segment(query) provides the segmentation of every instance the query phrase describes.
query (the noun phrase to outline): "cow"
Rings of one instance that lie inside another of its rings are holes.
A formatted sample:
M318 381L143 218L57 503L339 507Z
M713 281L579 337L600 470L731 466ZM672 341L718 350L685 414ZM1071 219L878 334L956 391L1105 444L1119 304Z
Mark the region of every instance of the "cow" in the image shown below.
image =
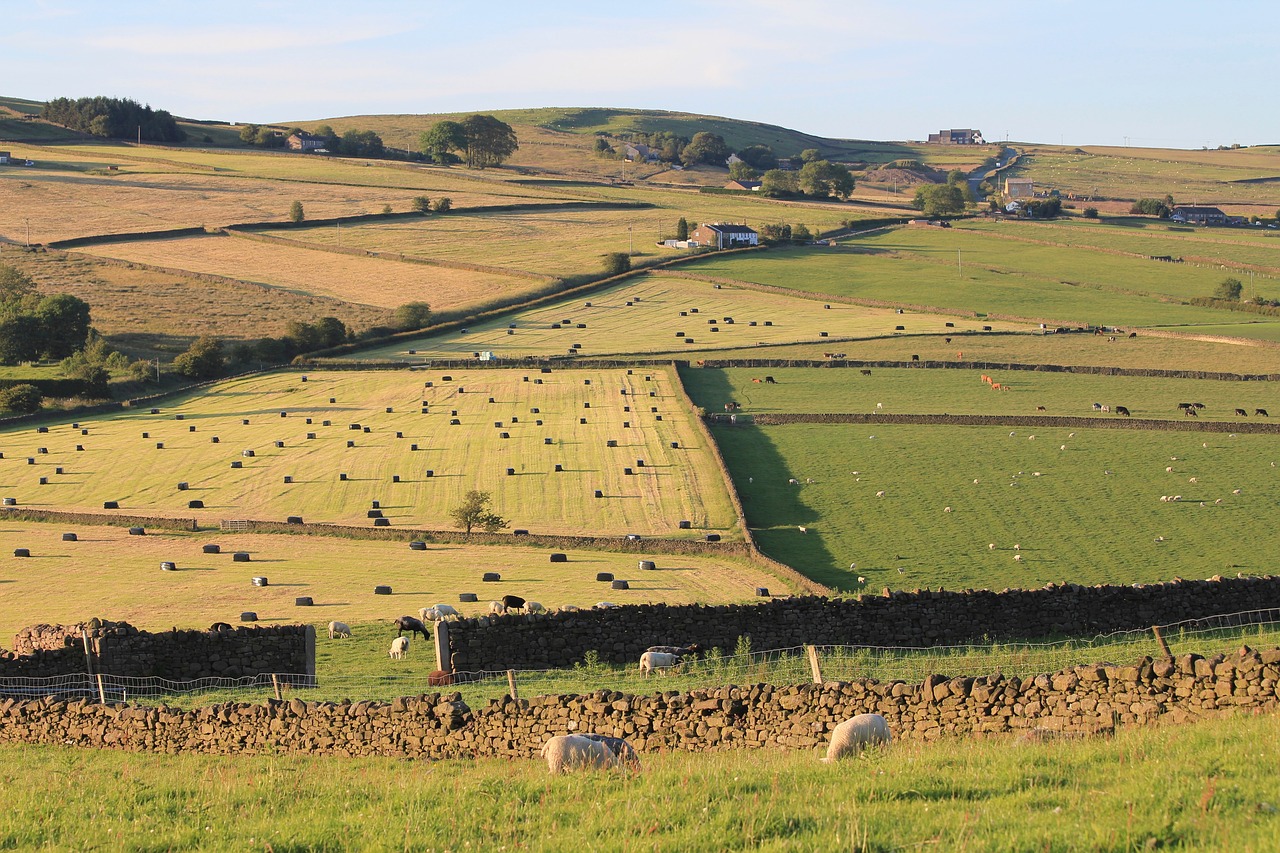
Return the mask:
M1115 413L1121 415L1126 416L1130 416L1130 412L1127 407L1118 405L1119 406L1115 406Z
M1247 411L1242 408L1235 408L1235 415L1241 417L1247 417Z
M1265 417L1270 417L1266 409L1258 408L1255 411L1255 415Z
M1190 417L1198 417L1198 414L1195 408L1190 408L1185 411L1185 416Z
M860 372L862 376L868 376L872 375L872 371L869 369L861 369Z

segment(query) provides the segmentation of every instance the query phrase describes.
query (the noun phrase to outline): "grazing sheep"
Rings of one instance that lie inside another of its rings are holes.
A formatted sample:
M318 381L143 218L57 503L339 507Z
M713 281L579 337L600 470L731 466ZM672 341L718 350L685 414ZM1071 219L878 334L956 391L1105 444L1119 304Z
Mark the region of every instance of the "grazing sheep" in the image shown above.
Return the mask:
M875 496L878 498L883 498L886 494L884 490L879 490L881 491L877 491Z
M527 601L523 609L526 614L541 613L546 612L547 608L539 602L533 601Z
M1013 550L1018 551L1020 550L1020 544L1014 544L1013 546Z
M1198 482L1198 478L1196 477L1189 477L1189 482L1194 484Z
M808 530L807 526L798 525L798 530L803 534L807 534Z
M1119 405L1115 407L1115 412L1120 415L1126 416L1130 416L1130 412L1127 407Z
M789 485L798 485L799 481L798 480L794 478L790 478L789 481Z
M461 618L461 614L453 606L446 604L438 603L432 608L438 614L437 621L443 621L451 617L456 620Z
M346 638L351 638L351 629L346 623L335 621L331 621L328 625L328 633L329 639Z
M1022 555L1020 554L1015 554L1013 558L1015 562L1021 562L1022 560Z
M562 735L553 737L547 741L541 751L541 755L547 760L549 772L554 775L576 769L610 769L618 766L618 761L612 750L605 744L581 735Z
M493 615L501 615L506 613L506 606L500 601L494 600L489 603L489 613Z
M1166 466L1165 472L1166 471L1167 473L1173 471L1173 467L1171 466Z
M584 733L580 736L602 744L609 748L619 762L635 770L640 770L639 759L633 747L624 739L616 737L592 733Z
M1041 405L1036 407L1036 411L1039 412L1047 412L1047 408L1045 406Z
M990 550L994 550L996 546L995 543L989 543L988 545L988 549Z
M421 633L425 641L430 641L430 638L423 622L418 619L411 616L400 616L392 623L396 627L398 636L402 636L407 631L411 635L414 633Z
M950 513L953 511L951 506L947 506L945 507L944 508L944 513Z
M419 610L419 618L423 623L439 621L442 617L435 607L424 607Z
M645 652L640 658L640 674L647 677L652 671L671 668L679 664L682 660L678 655L665 653L651 652Z
M1234 495L1240 495L1242 491L1241 489L1237 488L1232 491L1233 496Z
M403 636L399 636L391 642L389 654L392 659L403 659L407 654L409 646L409 639Z
M825 763L832 763L848 755L855 755L868 746L891 744L892 737L886 719L878 714L861 714L839 724L833 729L826 756L819 760Z
M524 607L525 603L525 599L515 595L507 594L502 597L502 602L508 610L518 610Z

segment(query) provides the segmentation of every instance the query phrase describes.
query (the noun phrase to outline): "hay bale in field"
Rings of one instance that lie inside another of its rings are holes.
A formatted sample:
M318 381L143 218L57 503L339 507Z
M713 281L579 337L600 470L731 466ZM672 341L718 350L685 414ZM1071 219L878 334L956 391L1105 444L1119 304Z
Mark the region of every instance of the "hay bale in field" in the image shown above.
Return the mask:
M303 524L303 518L300 516L289 516L285 519L287 524L295 524L299 525Z
M371 433L371 427L367 426L363 427L363 432L366 433Z
M434 477L434 471L433 469L429 469L425 471L425 477L430 478Z
M409 549L417 551L427 551L427 546L424 541L411 541L409 544Z
M345 473L340 473L339 476L339 481L344 481L344 482L348 480L348 475Z
M184 415L182 414L178 414L176 415L175 416L175 420L180 421L184 420Z
M72 532L70 533L64 533L60 536L62 541L72 541L70 542L78 541L78 535Z
M636 459L636 467L641 468L645 467L645 461L642 459Z
M3 506L16 506L18 503L17 499L12 497L4 497L3 500Z
M705 535L705 541L710 542L718 542L722 540L720 534L714 533L710 533Z
M145 535L145 529L142 527L130 527L128 530L128 535L133 535L140 536Z
M189 489L189 483L185 481L177 482L177 490L184 491Z
M374 527L389 527L391 523L389 518L375 518L374 521Z
M538 407L534 407L529 411L533 414L538 414L540 413L540 409Z
M243 465L241 461L237 460L230 463L230 469L242 469Z
M506 440L510 438L510 434L507 432L503 432L501 433L500 434L500 439Z
M154 445L156 449L164 449L164 443L162 442L158 442Z
M634 470L630 467L624 467L623 472L625 476L630 476L634 475Z
M30 465L35 465L36 461L34 457L28 457L27 460L27 464Z
M269 584L268 578L264 576L254 576L251 580L253 586L258 587L267 587Z
M515 529L511 532L513 536L528 536L530 532L526 529Z
M603 498L604 494L602 490L594 490L594 497L598 499Z
M542 367L539 371L543 374L548 374L552 373L552 368L548 367Z
M47 485L48 483L48 478L46 477L40 477L39 480L39 485Z
M243 424L241 425L250 425L250 420L248 419L242 419L241 423Z
M192 425L188 427L188 432L193 433L197 431L197 430L196 426Z
M103 501L103 509L118 509L119 505L118 501Z
M560 473L564 471L562 464L557 463L554 467L554 472Z
M397 431L395 435L396 439L402 439L404 438L403 433L402 431Z
M474 603L478 601L476 593L459 593L459 601L462 603Z
M649 571L656 570L656 562L649 560L640 560L638 564L639 569Z
M544 422L540 419L539 419L535 421L535 425L538 426L542 426Z
M482 582L499 582L501 579L500 574L495 572L485 572L482 577Z
M601 582L612 582L614 579L614 575L609 572L599 572L596 576L596 581Z
M17 557L23 557L23 558L32 556L28 548L16 548L14 551L14 556Z
M329 403L332 404L336 403L336 398L332 397L329 398Z
M160 567L162 571L176 571L177 569L176 563L172 561L161 561Z
M386 407L385 410L386 413L393 413L394 411L393 407Z
M150 414L154 415L160 413L160 409L158 408L151 408L150 410Z
M233 552L233 562L249 562L251 561L249 552L241 551Z
M317 437L317 433L313 432L306 433L306 438L309 440L315 440Z
M149 432L143 432L141 433L141 437L144 439L150 439Z
M375 585L373 595L392 595L392 587L388 585Z
M552 445L553 443L553 439L549 437L545 437L544 440L544 445Z
M203 501L198 499L188 500L188 509L203 509L204 505Z
M514 476L516 473L516 469L512 467L508 467L506 470L506 476Z
M220 545L216 544L206 544L202 546L202 553L209 554L220 554Z
M669 446L673 449L678 449L679 447L679 442L675 441L671 441Z
M450 425L461 425L461 423L460 419L454 418L450 420Z
M308 596L295 597L295 606L304 607L310 607L314 605L312 597Z
M331 426L331 421L329 420L322 420L322 426L327 427Z
M611 448L617 448L618 444L617 440L606 440L606 447Z
M282 411L279 413L281 418L285 418L287 417L287 413L286 411Z
M276 448L284 448L285 444L283 440L278 440L273 443Z
M582 417L579 422L580 422L580 425L584 425L588 422L586 418Z
M349 448L354 448L356 445L354 440L348 440L346 443L346 447Z
M414 443L410 445L410 451L413 452L417 452L419 448L418 444Z
M284 484L293 484L293 477L290 475L284 475L283 480Z
M678 524L678 529L692 529L692 522L688 520L681 520Z
M400 483L401 479L400 475L393 475L392 478L392 482L395 483Z
M629 589L629 584L627 580L616 579L611 582L611 589L616 590L625 590Z
M242 451L242 456L247 458L251 458L255 457L255 451L251 449L247 449Z
M769 590L764 587L756 587L755 590L755 595L758 597L769 597L770 595Z
M379 509L371 509L367 511L367 518L373 519L382 518L384 513Z
M241 622L257 622L258 617L256 612L246 611L241 613L239 618Z

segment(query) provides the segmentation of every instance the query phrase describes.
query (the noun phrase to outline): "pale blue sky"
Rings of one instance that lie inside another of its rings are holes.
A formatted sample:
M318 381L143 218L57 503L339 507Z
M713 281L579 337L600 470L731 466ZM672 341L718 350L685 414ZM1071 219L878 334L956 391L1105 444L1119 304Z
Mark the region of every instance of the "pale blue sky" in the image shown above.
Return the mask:
M872 139L917 139L944 127L976 127L990 139L1177 147L1280 143L1280 115L1273 92L1279 71L1280 3L1245 0L1032 0L1023 4L934 0L914 2L711 0L596 0L592 2L437 2L433 0L280 0L204 2L132 0L0 0L0 94L38 99L90 95L128 96L183 116L259 122L313 119L365 113L422 113L546 106L606 106L680 110L767 122L827 136Z

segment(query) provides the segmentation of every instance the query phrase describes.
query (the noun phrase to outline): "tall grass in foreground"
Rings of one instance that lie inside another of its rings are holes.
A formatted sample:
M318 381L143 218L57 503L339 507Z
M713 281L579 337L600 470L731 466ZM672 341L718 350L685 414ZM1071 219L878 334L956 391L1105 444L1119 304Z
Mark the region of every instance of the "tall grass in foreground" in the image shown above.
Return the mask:
M552 778L541 761L470 760L445 762L281 756L228 757L141 755L57 747L0 747L0 847L21 849L362 850L414 849L767 850L1141 850L1146 849L1273 850L1280 846L1280 776L1280 719L1270 715L1207 721L1189 726L1123 731L1115 739L1022 744L1009 739L949 740L930 745L902 744L830 767L817 762L818 753L769 751L646 755L640 775L593 773Z

